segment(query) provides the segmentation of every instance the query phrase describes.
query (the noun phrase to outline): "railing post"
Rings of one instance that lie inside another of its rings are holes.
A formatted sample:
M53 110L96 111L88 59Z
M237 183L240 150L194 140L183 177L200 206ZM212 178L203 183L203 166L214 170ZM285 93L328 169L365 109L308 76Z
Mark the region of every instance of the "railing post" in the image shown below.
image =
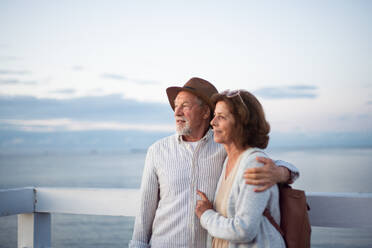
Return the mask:
M51 217L50 213L35 213L31 214L18 214L18 248L51 248Z

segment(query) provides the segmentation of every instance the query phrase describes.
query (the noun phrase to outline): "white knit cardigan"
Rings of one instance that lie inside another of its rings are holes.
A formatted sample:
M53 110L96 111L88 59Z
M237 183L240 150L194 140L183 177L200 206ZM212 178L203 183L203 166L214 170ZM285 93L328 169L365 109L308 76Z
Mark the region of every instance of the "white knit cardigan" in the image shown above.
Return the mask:
M256 161L256 156L268 157L263 151L257 148L248 148L241 156L238 170L234 180L228 200L227 214L227 218L212 210L205 211L201 217L201 225L209 232L207 247L211 247L212 240L211 236L229 241L229 248L245 248L250 247L265 248L269 247L278 248L282 248L286 246L282 237L263 214L265 207L269 209L271 214L277 223L280 223L279 194L277 184L263 192L257 193L252 190L258 186L251 185L247 185L243 177L244 171L248 168L262 166L264 165ZM218 183L216 195L218 191L221 183L221 179L224 177L228 158L226 158L221 176Z

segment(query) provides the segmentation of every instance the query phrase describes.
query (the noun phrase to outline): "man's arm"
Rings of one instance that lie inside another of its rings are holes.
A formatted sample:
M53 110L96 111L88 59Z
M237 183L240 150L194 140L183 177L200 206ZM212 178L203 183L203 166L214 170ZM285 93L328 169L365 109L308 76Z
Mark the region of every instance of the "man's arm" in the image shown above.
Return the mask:
M150 248L149 242L151 238L152 232L152 226L155 215L156 210L158 206L159 187L157 174L153 162L153 155L152 148L150 147L147 154L145 164L141 185L141 196L139 213L136 217L132 239L129 244L129 248Z
M279 160L273 161L271 159L262 157L257 157L257 161L258 161L264 164L264 166L255 168L249 168L245 171L244 176L247 184L260 186L254 189L255 192L260 192L264 191L269 188L273 185L277 183L293 183L299 176L299 172L297 168L293 165L287 162Z

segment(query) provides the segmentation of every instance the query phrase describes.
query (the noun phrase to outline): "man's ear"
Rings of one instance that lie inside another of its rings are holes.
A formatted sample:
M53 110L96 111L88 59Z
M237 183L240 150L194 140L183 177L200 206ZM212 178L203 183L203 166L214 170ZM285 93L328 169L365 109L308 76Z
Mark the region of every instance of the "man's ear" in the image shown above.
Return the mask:
M211 111L209 107L210 106L205 105L205 112L203 116L203 119L209 119Z

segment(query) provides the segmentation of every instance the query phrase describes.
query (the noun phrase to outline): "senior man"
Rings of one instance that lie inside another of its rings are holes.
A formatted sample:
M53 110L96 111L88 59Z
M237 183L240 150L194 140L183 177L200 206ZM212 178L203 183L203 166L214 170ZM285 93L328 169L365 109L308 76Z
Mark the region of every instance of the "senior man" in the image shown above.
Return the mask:
M204 191L209 200L213 202L217 183L221 173L226 153L222 145L215 143L213 139L213 133L209 124L213 113L214 107L209 98L218 91L211 83L200 78L192 78L182 87L170 87L166 90L171 107L174 111L177 133L171 136L159 140L149 147L146 157L141 186L141 199L139 213L136 217L132 239L129 244L129 248L142 248L146 247L159 248L206 248L207 231L202 228L198 219L194 212L197 199L197 190ZM256 190L261 191L278 182L287 182L295 180L298 176L298 171L294 166L283 161L276 161L276 167L273 161L261 158L265 166L246 171L245 178L247 183L262 186Z

